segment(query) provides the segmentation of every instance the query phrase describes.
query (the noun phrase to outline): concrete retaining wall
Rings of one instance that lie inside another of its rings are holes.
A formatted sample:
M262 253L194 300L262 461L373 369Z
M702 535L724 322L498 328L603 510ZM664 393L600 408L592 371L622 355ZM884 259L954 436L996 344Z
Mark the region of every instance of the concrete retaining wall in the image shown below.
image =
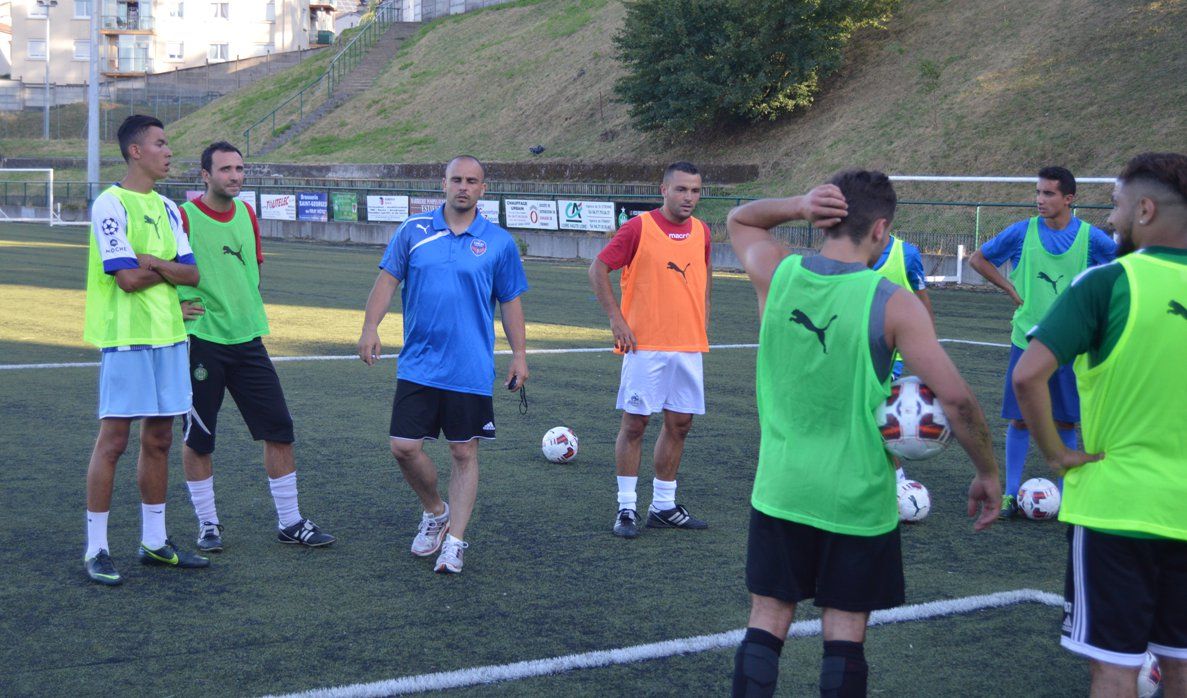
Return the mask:
M261 235L266 238L386 246L398 224L332 222L327 223L267 220L260 219ZM545 258L592 260L610 240L609 236L591 233L553 232L515 229L510 232L526 243L528 256ZM928 276L956 276L956 256L924 254L924 268ZM714 243L712 257L714 269L741 271L741 266L729 243ZM985 284L984 279L969 267L967 259L962 262L963 284ZM816 252L810 249L796 249L797 253L810 255Z

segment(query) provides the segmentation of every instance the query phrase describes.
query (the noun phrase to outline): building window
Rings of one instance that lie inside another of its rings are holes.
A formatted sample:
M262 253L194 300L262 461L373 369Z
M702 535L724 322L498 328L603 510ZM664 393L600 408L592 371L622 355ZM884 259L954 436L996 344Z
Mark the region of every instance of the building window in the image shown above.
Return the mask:
M166 42L166 51L167 59L173 61L180 61L184 59L184 46L183 42Z
M46 42L42 39L37 40L28 40L27 45L27 56L28 60L37 60L42 61L46 60Z
M43 19L47 17L47 7L39 4L34 0L29 0L30 4L27 17L31 19Z
M218 19L229 19L229 10L230 2L210 2L211 13L211 17Z
M171 2L168 6L168 13L170 17L183 18L184 16L184 2Z
M220 44L209 44L208 59L212 61L223 61L228 60L229 54L229 44L225 43Z
M77 61L89 61L91 53L91 45L89 40L76 40L74 43L74 48L73 59Z
M276 6L274 1L272 0L266 3L264 10L264 20L268 22L274 22L276 18Z
M74 0L74 19L86 19L90 17L91 11L91 0Z

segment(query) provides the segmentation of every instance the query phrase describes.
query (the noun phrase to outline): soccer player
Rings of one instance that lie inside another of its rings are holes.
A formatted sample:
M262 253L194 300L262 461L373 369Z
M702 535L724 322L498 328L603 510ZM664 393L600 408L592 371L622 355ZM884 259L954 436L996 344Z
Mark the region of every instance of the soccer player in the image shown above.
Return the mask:
M1060 519L1071 524L1061 645L1091 660L1092 696L1136 696L1136 681L1147 649L1159 658L1166 697L1187 698L1187 487L1187 412L1182 403L1187 391L1187 185L1187 154L1145 153L1130 160L1116 181L1109 222L1120 235L1120 259L1082 274L1029 334L1031 341L1014 370L1013 383L1023 415L1049 465L1065 479ZM1060 438L1052 414L1048 379L1073 358L1083 413L1084 451L1074 450Z
M264 441L264 465L278 518L278 541L320 548L336 540L300 514L293 451L293 424L277 374L260 337L270 332L259 287L263 257L256 215L249 205L237 199L244 180L244 163L239 149L222 140L207 147L201 155L201 173L207 189L203 195L181 206L182 219L196 260L204 272L199 285L178 287L190 342L189 360L193 389L193 410L186 420L183 462L190 496L199 523L198 550L218 553L223 547L213 484L213 460L217 420L225 393L230 392L254 439Z
M927 310L934 327L934 314L926 287L926 282L921 253L917 246L890 234L888 244L872 268L883 277L915 294ZM896 351L891 376L892 380L898 379L902 374L903 367L900 355ZM896 479L901 482L907 479L899 458L894 457Z
M653 493L646 526L704 530L709 525L676 503L677 473L694 414L704 414L702 354L708 351L707 333L712 275L710 229L692 214L701 196L702 177L692 163L676 162L667 167L660 187L663 206L628 220L592 263L588 274L596 297L609 318L616 352L624 354L616 407L623 412L615 447L617 486L617 512L612 532L618 537L637 537L636 489L644 434L653 413L662 412L663 420L653 454ZM610 270L621 269L622 307L614 298L609 279Z
M525 321L520 296L529 288L514 237L477 213L477 203L486 190L484 168L476 158L463 154L448 162L442 184L447 201L440 209L409 217L396 231L380 263L380 271L366 304L364 324L358 345L360 359L373 366L382 351L377 328L390 306L395 290L402 285L404 344L399 356L390 430L390 446L403 474L423 505L423 515L410 551L418 557L439 553L433 570L443 573L461 573L466 529L474 507L478 482L478 442L495 437L492 386L495 378L493 321L495 300L499 303L504 332L513 352L505 386L515 391L528 380ZM452 461L448 503L438 494L436 466L423 449L423 442L443 432L449 443Z
M1117 246L1108 234L1074 217L1071 208L1076 196L1076 182L1071 172L1061 167L1045 167L1039 171L1036 189L1037 216L1012 224L973 253L969 260L970 266L990 282L1004 291L1017 306L1012 320L1011 353L1005 377L1001 417L1008 420L1005 451L1006 483L999 516L1004 519L1017 516L1017 497L1030 444L1029 432L1013 391L1011 377L1016 364L1026 346L1026 334L1043 316L1057 297L1065 291L1077 275L1089 267L1109 262L1114 258ZM1075 428L1080 420L1080 407L1071 364L1060 368L1051 378L1052 408L1062 438L1069 448L1075 448ZM1008 260L1013 265L1008 279L996 269Z
M188 413L191 403L185 331L175 286L198 283L199 275L175 205L153 190L156 182L168 176L171 154L161 121L151 116L131 115L119 126L118 139L127 170L123 179L100 194L92 205L88 263L84 339L101 349L99 377L99 432L89 463L87 475L87 542L84 558L85 572L92 581L113 586L122 582L108 550L107 525L116 465L126 448L133 419L142 419L137 474L141 493L142 535L138 555L143 564L185 568L208 567L209 559L176 548L166 533L165 508L173 418Z
M726 220L732 245L757 291L760 325L756 389L761 438L753 493L745 579L752 601L748 627L735 658L733 696L773 696L777 680L779 656L798 603L811 597L822 610L824 657L819 678L822 697L865 696L868 672L863 645L870 611L901 605L905 595L895 483L873 413L888 395L893 352L900 350L909 369L929 385L943 404L954 433L977 469L968 491L967 511L978 531L994 523L1001 490L987 425L975 398L936 339L928 313L917 297L868 269L886 246L897 199L889 179L881 172L842 171L804 196L754 201L734 209ZM793 256L767 232L775 226L799 218L823 228L827 236L818 256Z

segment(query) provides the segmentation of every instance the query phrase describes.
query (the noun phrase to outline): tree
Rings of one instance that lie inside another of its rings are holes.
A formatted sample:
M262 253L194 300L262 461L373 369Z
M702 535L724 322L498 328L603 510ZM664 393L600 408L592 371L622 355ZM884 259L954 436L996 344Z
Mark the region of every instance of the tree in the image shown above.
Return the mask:
M810 104L824 79L841 67L843 49L853 32L864 27L883 27L900 0L628 0L625 26L613 39L627 74L615 85L616 94L630 105L630 115L640 129L677 135L703 128L769 120Z

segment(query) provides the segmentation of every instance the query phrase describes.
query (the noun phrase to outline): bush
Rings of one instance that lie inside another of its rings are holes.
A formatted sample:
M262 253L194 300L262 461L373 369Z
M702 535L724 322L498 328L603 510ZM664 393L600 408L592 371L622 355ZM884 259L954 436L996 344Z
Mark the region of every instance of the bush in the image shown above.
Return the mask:
M613 38L627 73L615 86L616 94L630 105L630 113L638 128L678 135L702 128L769 120L810 104L822 81L841 66L843 48L854 31L863 27L882 27L898 5L898 0L629 0L624 28Z

